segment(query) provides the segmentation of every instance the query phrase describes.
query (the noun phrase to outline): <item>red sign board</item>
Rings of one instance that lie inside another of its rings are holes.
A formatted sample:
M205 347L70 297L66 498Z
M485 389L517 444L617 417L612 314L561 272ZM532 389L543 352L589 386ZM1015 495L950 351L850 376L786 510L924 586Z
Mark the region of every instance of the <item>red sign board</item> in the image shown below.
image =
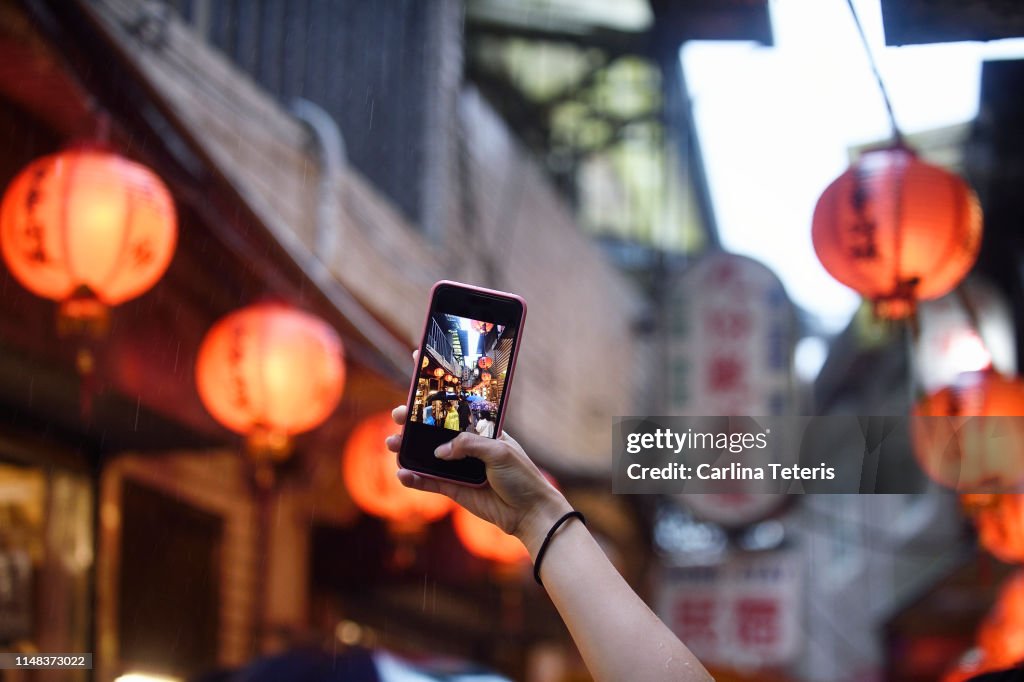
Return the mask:
M662 618L698 657L708 665L741 668L775 667L792 661L799 652L803 640L800 628L801 608L801 566L799 556L791 551L736 555L720 565L673 568L666 573L660 588L659 611Z

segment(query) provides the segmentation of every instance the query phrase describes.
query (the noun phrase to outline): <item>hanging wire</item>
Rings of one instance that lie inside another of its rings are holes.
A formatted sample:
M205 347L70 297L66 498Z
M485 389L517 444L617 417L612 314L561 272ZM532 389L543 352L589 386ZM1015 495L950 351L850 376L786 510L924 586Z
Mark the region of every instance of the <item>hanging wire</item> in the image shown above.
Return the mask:
M894 145L903 146L905 138L896 121L889 94L882 78L863 27L852 0L847 0L848 5L868 60L885 105L891 128Z

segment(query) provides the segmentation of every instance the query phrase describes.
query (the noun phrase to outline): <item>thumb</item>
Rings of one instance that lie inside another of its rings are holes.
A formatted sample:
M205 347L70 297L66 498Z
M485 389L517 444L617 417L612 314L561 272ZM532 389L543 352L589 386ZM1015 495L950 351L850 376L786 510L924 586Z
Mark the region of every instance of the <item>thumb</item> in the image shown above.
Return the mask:
M435 451L435 457L447 461L464 459L468 457L479 459L489 466L499 465L507 461L512 455L512 447L509 442L486 437L464 431L452 440L439 446Z

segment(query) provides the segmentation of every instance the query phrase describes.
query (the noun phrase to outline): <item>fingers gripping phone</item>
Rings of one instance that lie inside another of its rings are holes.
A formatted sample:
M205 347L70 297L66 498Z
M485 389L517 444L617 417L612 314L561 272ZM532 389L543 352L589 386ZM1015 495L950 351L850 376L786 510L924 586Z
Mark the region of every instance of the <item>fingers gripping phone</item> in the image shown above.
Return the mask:
M442 280L434 285L408 402L409 411L398 457L401 466L421 474L471 485L483 485L486 481L485 466L475 458L444 462L434 457L434 449L465 431L492 438L500 435L526 313L526 302L517 295Z

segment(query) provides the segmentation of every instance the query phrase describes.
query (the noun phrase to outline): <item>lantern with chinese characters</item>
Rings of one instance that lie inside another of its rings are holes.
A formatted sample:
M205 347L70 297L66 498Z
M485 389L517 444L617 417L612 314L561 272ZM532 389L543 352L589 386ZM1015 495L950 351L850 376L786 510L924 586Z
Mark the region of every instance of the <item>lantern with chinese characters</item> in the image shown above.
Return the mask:
M312 429L322 423L336 407L342 394L345 378L342 342L333 328L316 316L282 303L268 302L251 305L228 315L214 325L201 343L196 362L196 381L200 397L207 410L224 426L247 437L250 453L260 461L284 459L290 452L290 436Z
M15 278L33 293L60 302L59 318L62 331L83 329L99 336L106 327L109 307L144 294L162 277L172 259L177 239L177 221L174 203L164 183L150 169L111 152L87 148L75 148L41 158L28 165L7 187L0 210L0 244L4 259Z
M440 379L446 375L445 370L439 367L434 370L434 376L439 379Z
M386 520L394 531L400 534L416 534L424 526L443 517L451 508L453 503L448 497L404 487L396 476L398 467L395 455L386 449L384 442L387 437L395 433L397 429L389 413L379 413L367 418L353 431L346 444L342 458L343 479L353 501L366 513Z
M816 206L813 217L812 238L819 260L831 275L872 302L878 318L897 319L912 316L917 300L933 299L948 293L966 276L977 258L982 232L981 211L976 196L963 180L942 168L921 161L914 152L902 146L866 152L824 191Z
M444 381L447 383L451 383L454 379L453 375L449 374L445 374L444 377Z
M962 496L962 503L969 516L973 518L977 529L979 544L987 551L1000 560L1009 563L1024 563L1024 494L968 494Z
M471 328L481 334L485 334L490 332L493 328L495 324L479 321L475 320L471 322Z
M471 554L502 565L517 565L529 559L528 551L517 538L504 532L501 528L476 516L457 504L452 515L453 526L460 541Z
M485 370L490 369L493 364L493 358L486 356L481 356L478 360L478 367Z
M1016 378L1009 378L992 371L961 374L954 385L928 395L913 408L911 419L911 438L915 457L925 473L939 484L964 492L1006 492L1015 490L1024 483L1024 382Z

